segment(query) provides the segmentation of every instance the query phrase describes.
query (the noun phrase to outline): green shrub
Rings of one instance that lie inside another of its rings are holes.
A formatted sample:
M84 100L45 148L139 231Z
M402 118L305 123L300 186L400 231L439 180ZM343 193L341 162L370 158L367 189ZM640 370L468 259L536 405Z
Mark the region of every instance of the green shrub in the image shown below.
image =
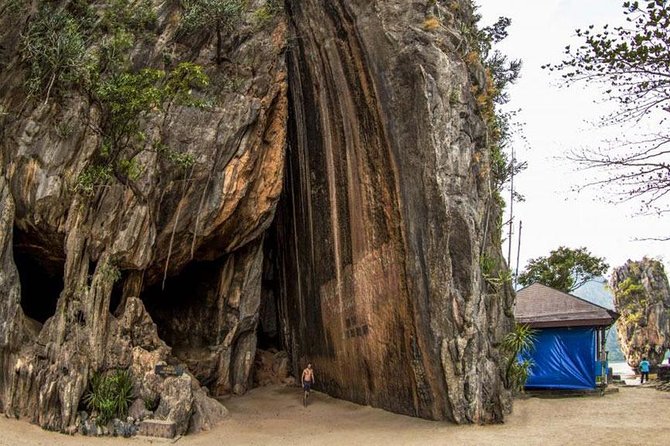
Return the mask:
M179 152L162 143L154 143L154 148L159 156L171 163L176 167L184 171L185 171L192 167L195 162L195 158L192 154Z
M143 172L143 169L136 159L132 159L120 158L117 163L120 174L132 181L138 180Z
M67 139L71 135L74 130L74 126L71 122L67 121L62 121L54 125L54 129L58 137L63 140Z
M144 400L145 409L152 412L155 412L158 407L160 403L160 398L161 397L157 396L153 398L149 397L146 397L142 400Z
M133 385L131 376L129 370L117 370L105 374L95 373L92 377L88 388L83 398L83 401L91 412L97 413L97 423L102 426L114 418L125 418L127 414L129 406L133 400Z
M496 265L495 259L484 252L480 257L480 267L485 278L492 275Z
M20 52L22 60L29 65L29 72L26 84L31 94L45 97L45 103L51 95L63 91L69 87L78 83L84 74L83 68L86 48L84 36L78 22L66 11L53 9L47 5L42 5L36 17L28 26L25 32L21 35Z
M74 190L83 194L88 195L93 193L96 187L106 184L112 177L112 170L110 166L102 165L93 165L84 169L77 178Z
M213 29L216 34L216 61L219 65L223 60L222 53L222 42L224 33L229 33L234 29L241 24L246 4L246 0L183 0L184 10L182 25L182 31L189 33Z
M97 63L92 67L94 72L93 76L110 73L119 73L130 70L130 61L127 54L132 50L135 40L133 34L122 28L116 30L112 33L101 36L100 46L97 55Z
M245 0L183 0L184 12L182 26L185 31L192 31L204 29L211 27L219 27L223 30L231 30L241 19L242 14L245 8Z
M256 26L260 27L264 26L270 22L276 16L283 11L283 7L282 3L278 0L266 0L265 4L261 6L253 12L253 16Z
M112 262L106 263L101 266L101 274L104 278L104 280L110 283L115 283L120 280L122 276L121 272L117 266Z
M528 326L521 324L516 324L514 330L506 335L502 343L502 349L507 361L505 376L507 387L515 391L522 390L531 370L533 363L530 359L518 360L518 355L524 352L528 352L534 349L536 338L536 331Z
M484 252L480 257L480 265L482 276L487 284L494 288L497 292L504 284L511 283L513 278L511 270L505 268L501 269L496 272L497 263L495 259Z
M0 14L5 14L10 17L15 18L19 16L19 13L23 12L27 7L27 0L6 0L1 2L0 3Z
M102 21L102 25L108 32L123 28L137 35L153 30L156 26L157 18L152 0L112 0L106 9Z

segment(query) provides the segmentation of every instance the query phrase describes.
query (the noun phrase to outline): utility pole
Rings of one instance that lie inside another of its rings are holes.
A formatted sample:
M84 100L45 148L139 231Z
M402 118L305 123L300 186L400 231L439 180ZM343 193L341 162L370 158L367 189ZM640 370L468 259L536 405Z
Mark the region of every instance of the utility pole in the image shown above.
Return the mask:
M512 145L510 168L510 199L509 203L510 211L509 221L508 240L508 246L507 263L508 267L511 267L511 254L512 244L513 224L513 220L514 186L514 148Z
M514 278L514 287L518 283L519 265L520 254L521 240L522 227L522 223L521 219L519 223L518 238L517 256L516 261L516 268Z

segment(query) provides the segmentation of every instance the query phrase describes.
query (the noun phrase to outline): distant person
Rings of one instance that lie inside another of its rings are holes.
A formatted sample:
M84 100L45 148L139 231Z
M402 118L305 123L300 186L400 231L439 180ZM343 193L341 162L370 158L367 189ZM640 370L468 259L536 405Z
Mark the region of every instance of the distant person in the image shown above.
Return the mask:
M646 357L643 357L643 360L640 362L639 367L641 374L641 384L643 384L646 377L647 383L649 380L650 363L648 362Z
M307 406L307 401L310 395L311 387L314 382L314 372L311 363L308 363L307 367L303 371L301 380L304 392L303 401L304 406Z

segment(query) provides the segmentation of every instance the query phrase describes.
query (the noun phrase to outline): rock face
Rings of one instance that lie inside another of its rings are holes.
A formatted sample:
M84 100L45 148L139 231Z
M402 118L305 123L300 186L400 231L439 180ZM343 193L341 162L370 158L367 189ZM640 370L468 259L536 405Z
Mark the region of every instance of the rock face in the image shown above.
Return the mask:
M111 180L87 194L75 191L84 169L100 157L103 141L95 130L99 117L98 105L76 86L49 99L29 97L26 87L29 65L21 60L21 34L36 18L36 10L48 2L2 4L0 27L1 212L0 247L0 409L9 415L25 416L45 428L63 431L71 429L91 372L130 367L139 394L149 388L160 400L159 415L176 422L178 434L193 426L208 427L220 419L224 409L201 390L197 380L184 375L188 383L162 383L150 372L158 361L196 363L191 372L215 393L243 392L249 385L255 350L255 334L260 296L263 234L272 221L281 189L284 164L287 104L284 50L287 29L279 14L260 23L253 17L264 1L251 3L234 32L223 35L221 47L226 61L215 64L216 38L205 31L186 37L179 33L180 10L176 2L140 2L123 10L131 24L142 9L156 21L137 35L130 50L130 71L146 67L169 70L178 62L189 61L203 66L212 83L202 94L212 106L203 109L173 105L164 113L152 113L143 124L146 138L159 138L176 157L188 155L195 163L181 171L149 146L136 157L142 170L128 182ZM67 12L81 30L89 17L106 18L102 28L125 18L106 11L107 2L60 2L49 2L51 6Z
M49 98L31 97L26 87L30 66L21 56L21 36L42 3L1 2L0 34L0 410L9 415L26 417L45 428L71 432L91 373L119 368L131 370L137 398L156 403L152 416L174 424L176 434L207 429L226 416L225 408L207 395L243 394L251 384L258 340L289 353L268 366L276 376L298 375L308 360L316 366L316 388L336 396L414 416L466 423L500 422L509 406L509 392L503 387L500 342L512 325L512 289L503 281L490 281L505 268L500 252L500 210L491 173L490 136L481 104L488 91L486 72L473 53L467 30L474 25L468 1L368 0L289 0L282 14L276 0L250 0L235 27L220 23L184 35L179 2L139 1L124 10L132 17L144 4L156 21L137 35L128 51L130 72L148 67L167 70L184 60L203 66L213 83L199 93L211 106L196 108L173 104L142 121L143 133L170 148L173 158L195 160L186 170L148 146L136 157L142 168L122 181L109 180L82 194L77 183L104 151L107 143L95 129L101 118L100 105L76 85ZM109 2L63 2L48 2L70 13L75 21L104 19ZM187 374L164 378L153 371L156 363L184 364ZM494 271L481 272L484 257L495 264Z
M285 196L278 219L279 266L282 279L281 304L285 341L297 372L311 360L316 370L316 388L345 399L419 417L477 423L501 421L508 400L501 378L501 357L497 347L511 324L511 289L490 290L480 270L480 258L485 254L500 261L499 236L494 229L499 210L492 197L486 128L478 112L470 85L485 77L481 66L467 66L457 47L467 45L457 30L469 19L466 2L455 2L450 11L423 1L297 0L288 2L290 22L295 37L288 50L290 104L289 149ZM432 14L442 18L442 26L430 31L426 21Z
M662 363L666 351L670 348L670 287L662 263L653 259L644 258L640 261L629 261L624 265L614 270L611 279L611 285L615 293L615 308L622 315L617 322L617 332L626 361L632 367L636 367L645 355L653 366L657 365Z

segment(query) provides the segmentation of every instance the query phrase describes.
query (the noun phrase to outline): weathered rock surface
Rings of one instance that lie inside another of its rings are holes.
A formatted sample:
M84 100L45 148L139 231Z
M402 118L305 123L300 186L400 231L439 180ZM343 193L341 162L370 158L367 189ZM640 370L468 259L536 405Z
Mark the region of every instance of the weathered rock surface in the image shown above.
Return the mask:
M176 426L174 422L169 421L157 420L144 420L140 425L139 434L143 436L167 438L171 439L174 438L177 434Z
M284 52L286 29L279 14L259 24L253 12L265 2L252 1L236 31L223 36L224 63L214 64L215 37L204 31L188 39L178 34L180 14L177 2L154 2L157 22L131 49L131 67L168 69L184 59L204 66L213 83L203 94L214 104L205 110L173 105L165 114L153 116L146 124L145 134L156 136L178 154L189 154L196 162L183 173L150 149L138 156L143 172L128 184L113 180L90 195L74 192L78 177L97 155L102 140L94 130L99 112L86 94L75 89L45 102L43 98L29 98L24 87L28 66L19 60L21 26L34 19L39 2L10 10L4 1L0 27L1 215L0 238L0 409L10 415L25 416L45 428L64 431L75 426L78 405L92 371L130 367L136 380L136 391L160 399L159 415L176 422L178 433L209 427L225 416L225 409L206 395L194 377L182 375L193 382L181 387L167 383L151 371L158 361L194 363L193 373L216 393L245 390L250 383L260 296L263 233L271 223L281 189L284 164L287 104ZM101 15L107 2L87 2ZM65 9L72 2L50 2ZM210 282L194 286L203 277Z
M653 366L660 364L663 360L665 353L670 347L670 286L662 263L657 260L645 258L640 261L629 261L624 265L614 270L610 281L615 293L615 308L621 315L617 322L617 332L624 355L628 364L632 367L636 367L645 355Z
M512 291L508 285L492 286L483 276L479 263L484 255L504 269L499 247L499 205L492 187L489 135L476 94L486 94L486 74L474 56L465 61L469 44L462 30L474 25L468 1L432 2L413 0L288 0L288 27L281 13L268 17L265 0L251 0L239 26L221 38L225 57L217 65L215 33L205 30L188 37L179 34L179 2L154 2L158 22L130 51L132 68L167 68L184 59L204 66L214 84L201 94L213 100L212 108L198 109L174 105L145 122L145 134L156 135L176 153L191 155L196 163L183 173L153 151L140 154L143 170L136 180L109 182L88 195L75 192L76 180L101 149L101 138L93 129L99 112L88 96L75 89L47 102L28 97L24 84L28 67L19 60L20 24L30 23L35 7L0 16L0 358L0 409L9 415L24 416L50 430L71 431L76 425L80 400L92 372L125 367L132 372L137 397L153 406L151 416L166 422L179 434L207 429L226 416L226 409L207 394L244 393L252 383L259 320L262 341L287 350L288 356L271 360L273 374L299 373L308 359L316 366L316 387L336 396L415 416L466 423L500 422L509 406L509 393L503 386L499 343L512 324ZM185 364L188 373L165 377L155 373L156 363ZM134 415L148 417L135 402ZM108 2L85 2L102 9Z
M468 45L458 30L469 25L468 4L456 1L450 11L439 2L346 0L294 0L287 3L294 38L288 49L291 113L285 199L278 217L278 250L281 278L281 319L294 373L299 373L309 360L316 367L316 388L342 398L414 416L466 423L500 422L509 400L502 381L499 343L511 324L512 293L508 286L499 291L488 289L480 269L480 258L484 253L500 262L499 237L495 228L499 210L492 194L486 127L478 112L471 86L486 76L480 65L467 65L460 50ZM433 15L441 18L441 25L429 32L423 25Z
M289 359L287 353L283 351L268 351L257 349L255 361L254 374L254 383L256 386L281 385L289 383L295 383L295 379L289 376Z

